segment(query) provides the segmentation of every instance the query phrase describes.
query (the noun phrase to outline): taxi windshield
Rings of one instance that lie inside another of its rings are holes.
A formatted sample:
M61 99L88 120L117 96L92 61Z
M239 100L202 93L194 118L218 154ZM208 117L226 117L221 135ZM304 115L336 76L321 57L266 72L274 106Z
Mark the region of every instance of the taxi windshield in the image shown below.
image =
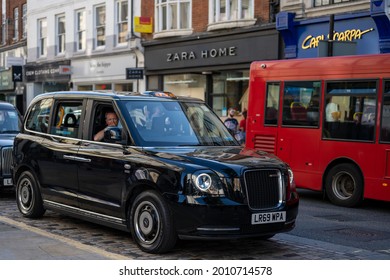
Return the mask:
M16 110L2 109L0 109L0 133L4 134L7 133L18 133L20 130L20 120L18 114Z
M151 147L166 146L226 146L239 145L215 113L203 103L199 102L158 101L125 101L128 124L133 138L138 145Z

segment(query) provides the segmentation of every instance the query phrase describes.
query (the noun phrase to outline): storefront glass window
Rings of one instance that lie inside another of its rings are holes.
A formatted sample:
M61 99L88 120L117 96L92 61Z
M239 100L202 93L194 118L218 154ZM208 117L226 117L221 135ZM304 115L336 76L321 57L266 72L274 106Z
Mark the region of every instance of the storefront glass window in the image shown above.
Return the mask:
M79 91L89 91L93 90L93 85L80 85L77 87Z
M112 89L112 85L110 84L96 84L95 86L95 90L110 90Z
M227 71L215 73L211 75L195 74L187 74L165 75L163 83L165 91L169 91L178 96L187 96L201 99L206 101L219 116L226 117L228 108L233 107L239 112L240 112L248 108L248 96L249 74L249 70L236 71ZM212 87L207 90L207 75L212 83Z
M115 84L114 88L115 90L116 91L120 91L118 92L122 91L129 92L135 91L133 89L133 84L131 83L127 83L125 84Z
M47 81L43 83L43 92L48 92L63 91L67 91L69 88L68 82L61 82L51 81Z
M248 108L247 104L248 102L249 71L245 70L246 71L232 71L222 72L217 74L213 74L213 92L211 93L212 99L212 105L213 109L218 115L223 117L227 115L227 111L230 107L234 108L238 111L242 111Z
M206 79L205 75L199 74L180 74L176 75L168 75L164 76L164 90L169 91L179 96L188 96L197 98L205 100Z

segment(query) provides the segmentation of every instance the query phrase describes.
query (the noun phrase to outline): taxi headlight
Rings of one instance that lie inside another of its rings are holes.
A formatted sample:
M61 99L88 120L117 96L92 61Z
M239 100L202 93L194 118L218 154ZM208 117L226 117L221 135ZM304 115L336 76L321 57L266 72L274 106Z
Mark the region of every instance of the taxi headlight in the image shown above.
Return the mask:
M199 190L203 191L207 191L212 185L212 180L211 176L205 173L203 173L196 176L194 176L194 181L195 185Z
M288 168L288 172L289 180L290 185L293 184L294 180L294 177L293 172L291 168Z
M219 176L212 172L199 171L192 174L191 179L193 184L196 188L197 190L203 192L201 193L206 193L219 196L224 194L223 188L223 184Z

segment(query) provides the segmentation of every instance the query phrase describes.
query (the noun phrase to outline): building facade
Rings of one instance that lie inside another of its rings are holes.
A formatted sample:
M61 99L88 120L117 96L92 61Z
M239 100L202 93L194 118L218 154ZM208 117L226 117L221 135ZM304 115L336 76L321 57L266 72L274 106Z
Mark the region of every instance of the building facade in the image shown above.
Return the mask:
M25 67L26 91L26 99L28 103L36 95L45 92L74 89L79 90L104 90L127 91L139 91L144 89L144 79L132 79L127 74L129 70L143 68L144 62L142 48L140 44L139 34L133 33L133 15L140 14L140 1L118 0L79 0L75 1L63 0L28 0L28 52L27 63Z
M27 55L27 5L26 0L1 0L0 4L1 16L0 47L0 100L9 102L15 105L21 112L25 107L24 97L25 87L23 80L23 65L25 64Z
M304 0L282 0L280 6L281 11L277 16L276 28L282 36L284 44L283 58L304 58L335 55L348 55L369 54L386 53L390 52L390 0L316 0L312 1ZM333 33L333 37L328 35Z
M148 89L157 89L171 91L178 95L197 97L206 101L220 117L225 117L230 106L242 112L247 108L247 98L250 63L255 60L264 59L279 59L280 40L274 22L277 9L276 5L270 6L269 0L229 0L225 1L207 0L172 0L168 1L156 0L143 0L142 4L141 13L143 17L152 18L154 30L152 34L143 35L143 42L145 61L145 71Z

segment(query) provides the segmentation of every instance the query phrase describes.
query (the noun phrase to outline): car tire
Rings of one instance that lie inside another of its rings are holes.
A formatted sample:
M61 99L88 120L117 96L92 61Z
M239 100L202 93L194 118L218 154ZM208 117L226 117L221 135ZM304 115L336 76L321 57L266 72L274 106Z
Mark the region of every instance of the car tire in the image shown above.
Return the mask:
M24 171L20 176L17 181L16 188L16 200L19 211L26 217L31 218L37 218L42 217L45 212L40 191L38 187L38 184L33 174L28 171Z
M325 188L327 196L332 203L336 205L347 207L353 207L357 206L362 202L363 198L364 185L362 176L357 168L353 164L345 163L334 166L327 175L325 184Z
M163 253L169 251L175 246L177 239L177 235L175 229L171 212L167 204L161 196L157 192L150 190L143 192L136 197L132 204L129 215L130 227L132 235L139 248L144 251L150 253Z

